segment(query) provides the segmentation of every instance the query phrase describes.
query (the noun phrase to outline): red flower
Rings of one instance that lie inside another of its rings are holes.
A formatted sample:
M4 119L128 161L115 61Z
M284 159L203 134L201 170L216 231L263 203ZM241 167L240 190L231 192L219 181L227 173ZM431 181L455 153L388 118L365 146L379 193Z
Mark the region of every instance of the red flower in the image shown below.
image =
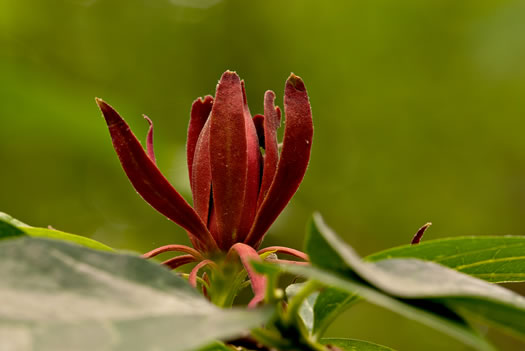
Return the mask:
M297 190L306 170L309 159L313 133L313 127L309 100L303 81L292 73L285 85L284 108L286 119L284 138L280 153L276 131L280 124L281 113L279 107L274 106L275 93L267 91L264 98L264 115L251 116L248 106L243 82L236 73L227 71L222 76L217 88L215 98L208 96L198 99L193 103L187 141L187 159L193 199L193 209L171 185L157 168L153 148L153 123L146 117L150 124L145 151L126 123L113 108L100 99L96 99L108 125L115 150L128 177L139 194L155 209L186 230L195 249L180 245L170 245L159 248L144 255L149 258L166 251L180 251L188 253L165 262L171 269L193 261L201 261L190 275L190 280L195 286L197 271L207 264L214 263L210 260L217 252L236 253L247 268L256 296L252 305L261 300L264 287L264 278L255 274L247 265L247 258L259 258L259 254L270 251L282 252L306 259L306 255L298 251L282 247L273 247L256 252L266 232Z

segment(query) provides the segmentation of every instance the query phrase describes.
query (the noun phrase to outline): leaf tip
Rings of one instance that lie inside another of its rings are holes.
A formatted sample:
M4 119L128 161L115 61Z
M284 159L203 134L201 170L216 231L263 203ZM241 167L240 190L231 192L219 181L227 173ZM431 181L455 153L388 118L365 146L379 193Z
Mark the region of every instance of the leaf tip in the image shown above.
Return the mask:
M432 224L431 222L428 222L420 228L414 236L411 242L412 245L419 244L425 232Z

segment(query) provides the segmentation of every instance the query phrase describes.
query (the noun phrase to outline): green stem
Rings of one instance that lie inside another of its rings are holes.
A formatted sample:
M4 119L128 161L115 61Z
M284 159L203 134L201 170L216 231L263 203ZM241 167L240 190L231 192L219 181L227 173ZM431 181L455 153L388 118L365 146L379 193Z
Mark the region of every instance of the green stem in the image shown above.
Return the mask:
M266 329L258 328L251 331L252 336L259 342L268 347L275 348L281 350L285 350L289 349L294 345L282 337L279 333L273 332Z

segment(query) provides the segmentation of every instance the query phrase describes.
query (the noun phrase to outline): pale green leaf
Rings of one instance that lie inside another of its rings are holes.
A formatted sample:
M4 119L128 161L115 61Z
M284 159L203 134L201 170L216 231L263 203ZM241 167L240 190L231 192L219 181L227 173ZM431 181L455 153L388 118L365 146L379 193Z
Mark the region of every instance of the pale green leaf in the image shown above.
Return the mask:
M215 340L240 336L251 328L261 325L271 316L271 309L248 310L244 309L222 310L212 305L185 281L162 266L135 255L94 250L65 242L46 239L25 237L0 242L0 336L9 334L9 338L0 338L0 350L6 349L48 351L73 350L78 351L96 350L141 351L145 350L172 351L193 350L206 345Z

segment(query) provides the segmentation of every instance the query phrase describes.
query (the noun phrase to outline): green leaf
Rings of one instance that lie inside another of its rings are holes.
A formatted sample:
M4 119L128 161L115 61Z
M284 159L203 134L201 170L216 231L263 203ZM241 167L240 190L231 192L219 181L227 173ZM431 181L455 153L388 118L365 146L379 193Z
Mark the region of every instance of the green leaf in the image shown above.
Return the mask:
M343 312L353 304L359 300L359 297L355 294L350 294L347 292L337 288L327 287L320 292L315 302L314 309L314 326L312 333L316 338L322 336L328 327L335 319L339 314Z
M311 223L310 230L307 240L307 251L313 264L325 269L331 269L335 266L330 260L335 260L337 269L334 273L344 274L345 278L364 284L381 292L419 307L429 308L428 303L432 304L431 308L441 310L446 307L460 313L466 310L484 319L520 335L525 337L525 298L499 286L491 284L432 262L415 259L387 259L374 263L362 261L352 248L339 239L323 222L319 215L315 215L314 219ZM341 266L341 261L345 261L346 269Z
M268 274L275 274L281 271L309 278L324 284L326 287L335 287L357 295L372 303L397 313L406 317L420 322L444 333L456 338L480 351L494 351L494 348L466 323L463 318L443 305L434 303L432 301L412 300L407 300L395 298L376 289L361 281L356 280L352 277L345 277L340 274L310 266L303 266L287 264L275 264L256 262L251 262L257 272Z
M0 240L10 238L17 236L25 236L45 238L72 242L87 247L100 250L108 251L112 251L113 249L106 245L92 239L78 235L66 233L58 230L34 227L28 225L23 223L4 213L0 212Z
M9 238L13 238L22 236L26 235L25 232L14 225L11 222L6 220L4 221L2 217L2 213L0 213L0 239Z
M393 349L370 342L352 339L336 338L324 338L320 340L322 344L335 346L339 349L343 351L395 351Z
M3 212L0 212L0 222L5 222L12 225L13 226L17 227L24 226L28 226L28 225L14 218Z
M204 347L199 349L198 351L231 351L236 350L226 346L224 343L216 341Z
M449 335L478 350L492 351L495 349L474 330L459 316L445 306L429 302L418 300L407 301L393 297L363 283L347 277L342 277L338 274L317 268L313 267L281 264L280 269L289 273L300 275L318 281L329 287L336 287L358 295L372 303L390 310L406 317L420 322L444 333ZM253 263L258 271L262 271L261 263Z
M364 260L375 261L391 258L416 258L436 262L459 271L481 279L496 283L511 282L525 282L525 236L474 236L472 237L462 237L425 241L417 245L407 245L393 248L370 255Z
M244 309L222 310L211 304L185 281L162 266L134 255L93 250L66 242L46 239L24 237L19 239L7 240L0 243L0 335L9 335L9 338L0 338L0 349L32 350L31 345L38 345L38 351L71 350L155 350L164 351L193 350L206 345L215 340L236 337L268 320L273 311L269 309L248 310Z
M334 321L336 317L347 309L351 305L360 299L356 294L349 293L340 289L330 287L326 287L320 291L312 293L303 303L299 311L300 317L311 335L316 339L323 335L329 325ZM303 283L289 285L286 289L287 296L292 297L305 285Z

